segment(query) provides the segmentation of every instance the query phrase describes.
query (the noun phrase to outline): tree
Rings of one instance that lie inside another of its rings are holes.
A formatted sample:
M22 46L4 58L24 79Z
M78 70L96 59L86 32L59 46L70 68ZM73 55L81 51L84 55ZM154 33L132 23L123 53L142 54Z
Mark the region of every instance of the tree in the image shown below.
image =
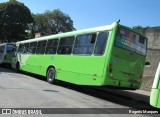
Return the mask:
M137 30L143 29L144 27L140 25L132 27L132 29Z
M34 20L31 15L30 10L22 3L18 2L15 0L10 0L9 2L1 3L0 4L0 41L3 42L9 42L21 40L26 39L27 34L26 31L27 29L28 31L28 24L33 22Z
M31 26L30 24L30 28L32 33L35 32L40 32L46 35L55 34L65 32L71 31L76 29L73 26L73 22L69 16L58 9L56 9L52 11L46 11L45 13L41 14L32 14L32 18L33 16L35 23Z

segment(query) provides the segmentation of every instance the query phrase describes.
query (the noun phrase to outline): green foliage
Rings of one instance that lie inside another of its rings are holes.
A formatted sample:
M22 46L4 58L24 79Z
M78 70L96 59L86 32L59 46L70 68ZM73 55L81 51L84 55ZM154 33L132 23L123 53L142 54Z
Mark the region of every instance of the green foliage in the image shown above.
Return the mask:
M25 39L27 35L26 31L28 28L28 24L33 22L34 21L32 17L29 9L22 3L18 2L15 0L10 0L9 2L1 3L0 4L0 38L1 36L0 41L3 42L9 42L14 41L21 40Z
M147 28L149 28L149 26L145 27L144 27L140 25L137 26L135 26L131 28L137 31Z
M138 26L134 26L133 29L142 29L145 28L139 25Z
M41 14L32 14L32 16L34 19L35 23L29 26L30 27L30 31L31 33L36 32L40 32L46 35L55 34L65 32L71 31L76 29L73 26L73 22L69 16L58 9L56 9L52 11L46 11L45 13Z

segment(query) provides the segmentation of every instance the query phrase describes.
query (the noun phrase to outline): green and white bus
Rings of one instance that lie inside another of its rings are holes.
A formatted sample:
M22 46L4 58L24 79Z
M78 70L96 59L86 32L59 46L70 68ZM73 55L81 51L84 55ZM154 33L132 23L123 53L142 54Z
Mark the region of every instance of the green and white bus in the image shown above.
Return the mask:
M0 44L0 64L11 64L12 60L13 55L14 57L15 44L11 43L2 43L4 44Z
M40 75L46 76L48 83L54 83L55 80L60 80L80 85L101 86L110 86L127 88L132 89L138 89L141 84L141 80L143 73L145 62L147 47L147 38L127 27L120 25L118 21L110 25L93 28L59 34L33 39L22 41L16 43L17 49L17 59L14 59L13 64L14 62L16 70L21 70Z
M159 63L155 76L154 82L153 83L151 92L150 97L150 105L151 105L157 108L160 108L160 63Z

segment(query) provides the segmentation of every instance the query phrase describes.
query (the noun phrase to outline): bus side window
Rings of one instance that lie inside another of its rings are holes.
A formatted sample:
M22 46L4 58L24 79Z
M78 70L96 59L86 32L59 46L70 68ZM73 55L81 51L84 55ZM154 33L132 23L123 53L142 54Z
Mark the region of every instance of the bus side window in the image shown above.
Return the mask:
M81 35L77 36L74 47L73 52L73 54L77 54L90 55L93 53L93 49L95 44L96 38L96 34L84 34L86 35Z
M29 50L29 43L25 43L24 46L23 54L28 54Z
M20 44L18 49L18 53L23 53L24 48L24 44Z
M15 45L9 44L7 44L7 51L8 53L13 52L14 52L15 48Z
M44 54L45 52L46 42L48 41L45 40L43 41L39 41L37 46L36 53L37 54Z
M104 54L107 43L109 32L105 31L107 32L99 32L97 39L95 48L94 53L96 55L103 55Z
M35 54L37 45L37 42L32 42L30 43L29 52L31 54Z
M4 53L5 46L0 46L0 53Z
M45 49L45 54L56 54L57 50L57 46L58 46L59 39L51 39L53 40L48 40L47 42L46 51Z
M58 49L58 52L56 53L61 54L71 54L73 46L74 41L74 37L67 37L65 38L61 38L60 41Z

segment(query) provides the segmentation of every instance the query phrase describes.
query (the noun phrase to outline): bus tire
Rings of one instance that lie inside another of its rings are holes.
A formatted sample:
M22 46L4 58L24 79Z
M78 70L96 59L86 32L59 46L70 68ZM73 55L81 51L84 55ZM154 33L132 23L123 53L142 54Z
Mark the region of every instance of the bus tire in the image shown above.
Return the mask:
M54 84L55 82L55 68L51 67L47 70L47 75L46 76L48 83Z
M16 71L19 72L20 72L20 65L18 61L16 64Z

